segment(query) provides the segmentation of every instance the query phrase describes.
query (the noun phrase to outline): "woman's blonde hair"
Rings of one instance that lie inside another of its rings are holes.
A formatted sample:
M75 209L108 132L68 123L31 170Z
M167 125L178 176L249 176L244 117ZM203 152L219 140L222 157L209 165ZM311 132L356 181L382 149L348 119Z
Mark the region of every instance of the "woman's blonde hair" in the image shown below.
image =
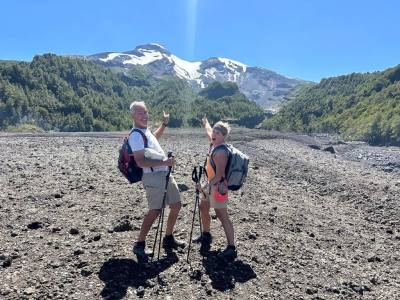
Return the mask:
M225 122L219 121L213 127L213 129L219 130L225 137L230 133L231 129L230 125L229 124Z

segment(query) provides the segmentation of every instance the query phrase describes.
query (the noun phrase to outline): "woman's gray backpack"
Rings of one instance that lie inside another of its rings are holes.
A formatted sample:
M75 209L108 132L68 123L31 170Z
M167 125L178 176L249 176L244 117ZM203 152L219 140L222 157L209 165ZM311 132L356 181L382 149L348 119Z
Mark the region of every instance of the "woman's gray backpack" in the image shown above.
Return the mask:
M230 144L222 144L213 149L211 154L211 158L213 157L213 153L218 149L224 148L228 155L228 161L227 166L225 170L225 177L228 183L228 189L235 191L240 189L244 183L247 176L248 171L249 157L236 148ZM216 171L216 167L212 158L211 160L211 164L215 172Z

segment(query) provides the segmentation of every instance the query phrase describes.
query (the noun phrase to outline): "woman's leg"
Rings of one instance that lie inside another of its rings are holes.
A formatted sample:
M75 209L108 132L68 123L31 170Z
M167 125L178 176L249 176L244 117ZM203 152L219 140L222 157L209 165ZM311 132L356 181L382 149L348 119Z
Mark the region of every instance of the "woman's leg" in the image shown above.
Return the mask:
M209 209L210 211L210 202L204 199L204 196L203 196L200 203L200 213L201 217L202 227L203 232L210 232L210 227L211 219Z
M228 243L228 245L234 246L235 245L234 234L234 228L227 211L227 208L215 208L215 211L218 219L220 220L224 230Z

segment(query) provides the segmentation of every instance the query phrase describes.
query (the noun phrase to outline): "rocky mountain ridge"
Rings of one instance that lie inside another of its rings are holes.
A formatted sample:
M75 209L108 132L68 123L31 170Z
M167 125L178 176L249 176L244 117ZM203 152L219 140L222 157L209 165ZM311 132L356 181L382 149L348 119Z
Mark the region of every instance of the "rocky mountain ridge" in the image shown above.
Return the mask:
M155 76L172 75L188 81L194 88L198 89L206 87L211 83L215 81L225 82L229 81L237 83L241 92L242 92L250 99L256 102L265 109L276 110L293 89L299 85L305 83L305 81L286 77L270 70L264 68L249 66L237 61L231 59L218 57L212 57L202 61L191 62L180 58L172 53L164 47L158 44L148 44L137 46L133 51L119 52L108 52L91 55L85 58L107 67L117 67L125 69L129 69L133 66L140 65L144 66L149 72Z

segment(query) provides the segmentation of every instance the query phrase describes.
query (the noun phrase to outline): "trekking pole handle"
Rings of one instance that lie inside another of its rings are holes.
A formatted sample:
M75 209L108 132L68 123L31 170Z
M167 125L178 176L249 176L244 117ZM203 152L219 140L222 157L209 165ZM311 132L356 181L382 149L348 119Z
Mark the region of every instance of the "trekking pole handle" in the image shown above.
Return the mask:
M200 183L202 175L203 173L203 169L205 169L201 166L199 166L199 175L198 179Z
M198 176L197 167L195 166L192 172L192 181L196 182L197 184L198 182Z
M174 157L173 152L170 150L169 149L167 156L169 158ZM169 168L169 171L171 174L172 170L172 166L167 167Z

